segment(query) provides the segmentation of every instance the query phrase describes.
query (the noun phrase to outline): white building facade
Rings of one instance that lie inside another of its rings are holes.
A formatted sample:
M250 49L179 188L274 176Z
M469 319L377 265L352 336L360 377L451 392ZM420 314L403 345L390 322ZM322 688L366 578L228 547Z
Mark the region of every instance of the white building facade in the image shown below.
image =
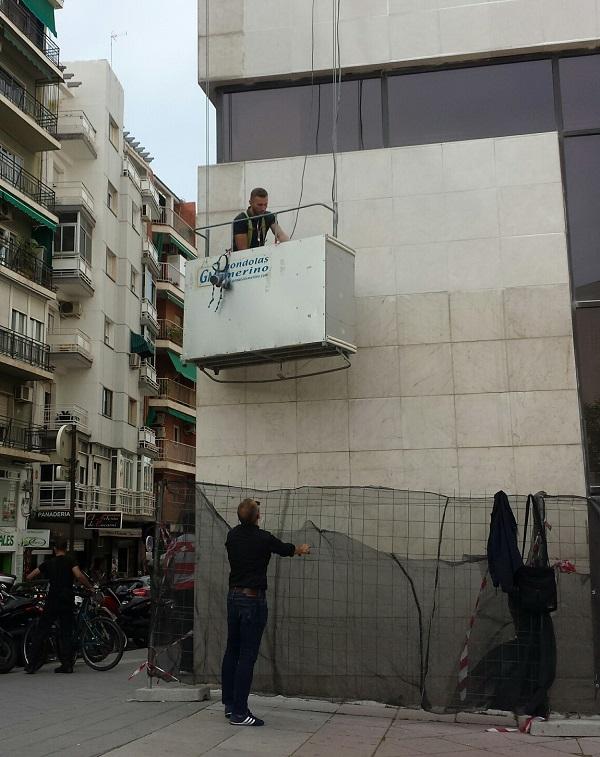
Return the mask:
M219 386L202 377L198 385L197 480L267 487L374 485L455 494L525 493L542 488L553 494L593 494L600 482L598 348L600 259L595 250L599 222L594 207L598 191L600 56L591 52L600 37L596 4L588 0L502 0L498 2L379 0L372 2L199 0L199 79L217 108L217 166L199 169L199 206L199 226L229 220L246 207L251 188L266 186L273 211L313 202L331 203L333 185L339 208L338 238L356 250L357 351L349 371L279 383ZM282 226L297 238L332 231L331 213L320 207L279 217ZM341 72L336 161L332 159L332 62ZM218 254L228 246L228 232L212 232L210 253ZM270 376L270 368L239 370L238 377Z

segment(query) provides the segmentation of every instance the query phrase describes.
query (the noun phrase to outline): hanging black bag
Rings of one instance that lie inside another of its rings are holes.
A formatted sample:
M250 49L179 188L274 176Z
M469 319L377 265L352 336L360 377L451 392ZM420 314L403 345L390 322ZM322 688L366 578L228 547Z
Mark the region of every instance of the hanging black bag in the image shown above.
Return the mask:
M533 543L527 562L517 569L514 579L515 589L512 597L521 610L533 614L542 614L554 612L557 608L557 591L555 571L549 564L546 538L545 523L540 512L538 503L531 493L527 498L522 554L525 560L525 547L530 508L533 513L534 528L533 535Z

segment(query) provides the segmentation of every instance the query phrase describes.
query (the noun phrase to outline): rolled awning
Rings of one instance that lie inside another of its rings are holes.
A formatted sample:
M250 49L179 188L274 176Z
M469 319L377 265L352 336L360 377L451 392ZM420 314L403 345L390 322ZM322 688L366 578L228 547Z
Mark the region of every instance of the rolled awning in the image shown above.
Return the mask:
M152 343L145 339L143 335L131 332L130 345L130 352L138 354L143 357L147 357L153 355L155 351L154 345Z
M192 416L168 407L161 408L160 412L165 412L169 414L173 417L186 423L192 425L196 426L196 419ZM150 407L146 419L146 426L152 426L156 423L157 413L156 408Z
M167 350L170 359L177 372L182 376L188 380L195 383L196 381L196 367L187 363L183 363L178 355L171 350Z
M28 216L28 217L53 231L57 228L57 224L47 218L7 191L5 190L0 190L0 199L3 199Z
M20 0L31 12L40 21L56 36L55 15L54 9L48 1L49 0Z

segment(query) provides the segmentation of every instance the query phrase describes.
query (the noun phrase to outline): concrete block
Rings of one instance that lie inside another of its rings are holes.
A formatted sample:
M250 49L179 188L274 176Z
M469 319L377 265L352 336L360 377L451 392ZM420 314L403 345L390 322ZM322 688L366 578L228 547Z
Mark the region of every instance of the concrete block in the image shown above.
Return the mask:
M210 700L210 688L206 685L195 686L182 684L173 685L165 684L160 686L148 687L137 689L135 695L128 701L149 702L192 702Z
M551 719L545 721L537 720L532 721L530 733L534 736L559 737L581 738L590 737L600 737L600 719L586 719L572 718L561 720Z

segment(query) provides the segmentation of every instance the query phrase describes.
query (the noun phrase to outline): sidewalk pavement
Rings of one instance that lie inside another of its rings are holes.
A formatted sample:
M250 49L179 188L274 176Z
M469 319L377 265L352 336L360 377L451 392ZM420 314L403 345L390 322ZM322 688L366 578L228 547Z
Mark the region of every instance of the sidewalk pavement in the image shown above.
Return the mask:
M552 757L567 754L600 757L600 739L537 737L515 733L489 733L485 730L493 724L507 725L505 718L473 715L439 716L375 704L340 704L322 701L252 696L251 709L267 721L263 728L235 728L225 720L217 691L213 691L211 702L185 703L144 703L127 701L147 682L143 673L128 682L128 677L144 658L142 649L126 653L120 665L106 673L95 672L79 661L73 676L53 675L54 665L48 665L32 677L19 669L0 677L0 755L8 757L100 757L157 757L172 754L182 757L245 757L252 754L273 757L417 757L423 755L441 755L449 757L486 757L495 756Z

